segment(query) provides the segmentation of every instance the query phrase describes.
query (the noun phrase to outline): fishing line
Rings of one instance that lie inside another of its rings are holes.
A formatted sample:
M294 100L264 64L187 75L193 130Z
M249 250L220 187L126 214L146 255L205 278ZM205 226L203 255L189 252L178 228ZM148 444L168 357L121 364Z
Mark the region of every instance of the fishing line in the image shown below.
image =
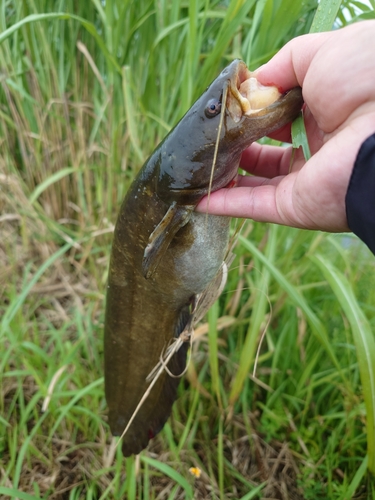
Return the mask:
M183 344L185 342L189 341L190 346L190 350L185 369L179 374L177 375L172 373L169 369L165 361L161 355L160 360L160 365L162 365L169 376L176 379L182 377L188 370L188 369L191 359L192 354L191 353L191 348L193 340L194 335L194 331L193 329L189 332L185 332L187 333L182 332L176 342L176 345L179 344L178 347L174 347L174 352L177 352L179 349ZM180 337L184 334L186 340Z
M155 376L159 376L159 370L162 366L167 373L173 378L181 378L187 371L191 358L191 353L190 353L186 363L186 367L180 374L176 375L171 372L167 366L169 359L170 354L176 353L185 342L189 342L191 348L193 342L194 332L191 321L186 327L181 333L178 338L174 340L172 344L167 348L165 353L165 355L163 351L160 356L159 361L146 378L146 382L150 382Z

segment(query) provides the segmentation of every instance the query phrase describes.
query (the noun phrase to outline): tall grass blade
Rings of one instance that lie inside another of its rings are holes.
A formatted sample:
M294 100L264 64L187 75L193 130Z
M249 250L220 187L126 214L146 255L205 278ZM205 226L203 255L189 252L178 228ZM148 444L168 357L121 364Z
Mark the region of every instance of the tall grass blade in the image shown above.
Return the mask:
M69 175L81 170L73 167L67 167L56 172L49 177L37 186L31 194L29 198L29 203L33 204L43 192L49 187L56 182Z
M355 493L358 488L359 487L368 467L368 456L366 455L357 471L343 496L339 499L342 500L349 500L353 498L354 498Z
M234 404L243 388L244 383L254 362L254 357L257 345L259 341L262 327L265 328L264 321L268 304L268 291L271 273L268 266L264 264L261 270L261 277L254 292L256 296L253 308L249 326L241 352L239 363L239 367L232 385L229 401L232 406ZM264 261L267 261L270 266L273 266L273 262L275 258L277 243L277 235L278 227L275 225L270 227L268 243L264 257Z
M311 158L311 154L310 150L307 136L302 112L300 112L299 116L293 121L292 126L291 132L292 136L292 142L293 148L297 148L302 147L302 148L306 161Z
M352 331L357 353L357 357L360 373L366 410L367 425L368 463L368 468L375 475L375 339L369 323L360 307L354 294L350 283L344 275L337 269L326 258L321 255L316 256L311 256L312 261L318 265L331 287L341 305L344 312L349 321Z
M4 498L13 498L21 500L41 500L41 498L21 491L17 489L9 488L0 486L0 495L4 495Z
M127 66L122 69L122 84L126 115L127 125L128 130L131 140L132 144L137 155L142 164L144 160L144 157L140 147L135 120L136 114L133 95L131 85L132 85L131 78L131 68Z
M342 2L342 0L321 0L316 10L312 25L311 24L310 33L314 33L326 31L330 31L336 18ZM306 161L311 158L311 154L303 118L303 113L301 112L300 116L293 122L291 131L292 137L293 147L298 149L301 145Z
M46 418L48 414L44 413L38 420L30 431L28 435L25 439L18 453L14 476L13 479L13 483L14 487L18 487L22 472L22 467L25 456L31 441Z
M250 500L259 498L259 494L266 485L266 483L261 483L261 484L253 489L253 490L246 494L238 500Z
M320 0L319 4L316 11L311 28L310 29L310 33L316 33L331 30L342 2L342 0Z
M343 373L340 365L328 337L327 331L322 323L317 316L312 310L305 299L297 289L286 278L262 253L252 242L240 235L239 236L239 240L243 246L249 250L251 254L257 257L265 266L270 272L273 277L280 285L288 295L294 304L302 310L313 332L325 348L332 361L340 373L346 384L347 382Z
M192 500L194 497L194 493L192 488L188 481L180 474L174 469L168 465L145 455L141 455L141 461L153 467L169 477L182 487L186 496L185 498L188 500Z
M136 457L133 456L126 458L126 474L127 472L126 487L127 499L130 500L135 500L136 498L137 483L136 480L136 469L135 458Z
M5 30L0 35L0 44L18 30L27 24L43 21L54 20L69 20L69 19L77 21L94 37L104 55L105 55L107 59L120 74L121 69L116 60L108 50L105 43L98 33L94 25L83 18L74 14L64 13L43 13L41 14L33 14L26 17Z
M220 377L219 373L218 352L218 341L217 323L219 311L217 300L214 305L210 309L208 313L209 329L208 337L209 341L209 359L211 375L212 388L216 395L220 409L222 406L220 391Z
M38 281L43 274L55 261L63 255L73 246L74 241L73 243L68 243L63 246L47 259L40 267L30 280L24 287L22 291L14 302L10 306L6 311L3 317L1 324L1 328L0 333L4 332L8 327L10 323L24 302L27 296L32 288Z
M60 424L63 419L67 417L70 411L79 400L84 396L91 393L95 387L102 386L104 381L103 376L88 385L80 389L70 401L65 405L59 408L60 414L54 423L53 427L50 433L49 440L51 440L53 436ZM44 415L48 415L48 411L44 414Z

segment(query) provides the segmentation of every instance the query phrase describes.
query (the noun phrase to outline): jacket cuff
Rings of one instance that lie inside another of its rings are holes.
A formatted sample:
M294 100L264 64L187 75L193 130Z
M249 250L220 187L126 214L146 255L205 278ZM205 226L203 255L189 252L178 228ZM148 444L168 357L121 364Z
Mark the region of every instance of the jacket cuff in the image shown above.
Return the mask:
M375 133L364 141L358 153L354 166L346 195L346 213L349 228L368 246L371 251L375 254Z

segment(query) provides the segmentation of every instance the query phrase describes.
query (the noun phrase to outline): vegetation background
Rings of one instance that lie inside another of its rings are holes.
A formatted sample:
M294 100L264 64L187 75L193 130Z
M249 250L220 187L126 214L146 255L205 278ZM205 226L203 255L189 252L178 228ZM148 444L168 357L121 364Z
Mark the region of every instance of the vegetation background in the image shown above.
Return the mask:
M0 395L0 498L37 499L261 499L375 499L375 440L374 337L375 317L374 258L353 235L330 235L248 222L236 248L237 256L225 291L198 329L189 370L180 387L180 396L163 431L139 457L125 460L109 434L103 390L103 304L112 232L118 208L129 184L149 154L213 78L232 58L241 57L253 69L268 60L288 39L312 30L332 28L374 17L375 2L344 1L290 0L95 0L79 2L72 0L2 0L0 7ZM265 333L255 377L251 373L261 334ZM199 467L201 475L189 472L189 467Z

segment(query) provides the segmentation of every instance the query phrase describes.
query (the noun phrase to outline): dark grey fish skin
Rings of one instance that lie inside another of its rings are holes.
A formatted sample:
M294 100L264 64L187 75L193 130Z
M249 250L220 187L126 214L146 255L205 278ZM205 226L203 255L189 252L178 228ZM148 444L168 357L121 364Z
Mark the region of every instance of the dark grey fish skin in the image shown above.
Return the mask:
M191 316L193 299L206 289L220 269L228 247L230 218L195 213L194 208L208 190L220 118L224 114L212 187L213 191L228 185L235 179L242 151L253 142L292 121L300 110L303 102L300 88L291 89L273 104L254 114L234 119L230 106L236 106L236 90L247 75L246 64L236 59L213 82L151 155L130 188L121 206L115 229L110 264L106 300L105 333L105 392L109 410L109 423L113 435L121 435L149 384L145 379L159 361L161 353L184 328ZM122 447L124 455L138 454L163 427L170 414L180 378L173 378L164 371L145 401L124 437ZM184 344L169 362L169 368L176 376L184 370L188 345ZM228 106L212 116L207 111L207 106L220 102L224 89L229 92Z

